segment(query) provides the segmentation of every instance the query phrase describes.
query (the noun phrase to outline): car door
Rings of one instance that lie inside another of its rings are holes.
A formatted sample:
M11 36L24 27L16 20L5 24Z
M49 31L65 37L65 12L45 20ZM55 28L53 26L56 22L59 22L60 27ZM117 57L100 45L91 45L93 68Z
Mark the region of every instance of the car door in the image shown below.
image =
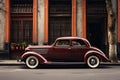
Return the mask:
M87 51L88 51L88 48L83 40L77 39L73 40L71 42L71 50L69 56L71 59L69 60L74 61L79 61L79 62L84 60L84 56Z
M56 61L63 62L64 61L65 62L69 60L69 56L68 53L70 53L70 49L69 51L70 47L70 40L58 40L54 46L53 47L50 53L49 52L49 56L52 61Z

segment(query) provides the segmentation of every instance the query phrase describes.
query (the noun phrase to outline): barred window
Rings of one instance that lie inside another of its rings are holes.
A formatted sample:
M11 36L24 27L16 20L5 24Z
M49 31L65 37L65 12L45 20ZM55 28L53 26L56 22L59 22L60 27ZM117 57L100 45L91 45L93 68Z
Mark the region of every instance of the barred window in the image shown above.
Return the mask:
M11 26L12 24L11 31L11 42L17 43L25 41L28 43L31 43L32 41L32 20L24 20L20 19L22 20L11 20Z
M11 19L10 22L11 20L10 24L11 23L10 27L11 25L10 30L10 39L11 43L18 43L25 42L29 43L27 44L32 43L32 35L33 21L33 10L32 12L33 8L33 0L11 0L11 14L10 12L11 16Z
M48 32L49 40L49 44L53 43L56 38L58 37L67 36L71 36L72 34L71 35L72 31L71 32L72 28L72 0L49 0L49 29L48 27L49 31L48 30L49 34Z

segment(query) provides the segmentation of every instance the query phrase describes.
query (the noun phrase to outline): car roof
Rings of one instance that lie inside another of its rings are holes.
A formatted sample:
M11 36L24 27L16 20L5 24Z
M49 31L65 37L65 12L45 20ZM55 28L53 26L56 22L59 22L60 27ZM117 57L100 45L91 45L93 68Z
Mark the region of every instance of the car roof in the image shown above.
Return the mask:
M62 39L78 39L87 40L85 38L77 37L61 37L57 38L57 40Z

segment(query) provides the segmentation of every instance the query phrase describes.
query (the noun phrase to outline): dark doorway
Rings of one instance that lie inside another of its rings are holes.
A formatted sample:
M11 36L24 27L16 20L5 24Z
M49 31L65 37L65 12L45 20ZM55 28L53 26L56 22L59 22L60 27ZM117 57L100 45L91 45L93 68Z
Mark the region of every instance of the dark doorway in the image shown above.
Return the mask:
M87 23L86 21L87 25L87 29L86 33L87 31L86 35L87 33L87 38L90 42L92 45L93 46L94 46L100 49L107 54L108 54L108 50L107 48L108 44L107 35L107 16L106 9L105 0L87 0L87 4L86 2L87 6L85 7L87 7L86 11L87 10L86 16L87 14Z

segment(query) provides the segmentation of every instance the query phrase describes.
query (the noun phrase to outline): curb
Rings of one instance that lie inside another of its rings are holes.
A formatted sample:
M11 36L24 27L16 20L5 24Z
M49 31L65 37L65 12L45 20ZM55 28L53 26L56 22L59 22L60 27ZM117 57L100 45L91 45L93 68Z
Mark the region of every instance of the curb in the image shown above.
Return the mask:
M0 65L24 65L26 63L22 62L19 62L16 60L0 60ZM99 63L102 65L119 65L120 67L120 61L117 62L119 63L115 63L105 62Z
M16 60L0 60L0 65L23 65L25 63L23 62L19 62Z

